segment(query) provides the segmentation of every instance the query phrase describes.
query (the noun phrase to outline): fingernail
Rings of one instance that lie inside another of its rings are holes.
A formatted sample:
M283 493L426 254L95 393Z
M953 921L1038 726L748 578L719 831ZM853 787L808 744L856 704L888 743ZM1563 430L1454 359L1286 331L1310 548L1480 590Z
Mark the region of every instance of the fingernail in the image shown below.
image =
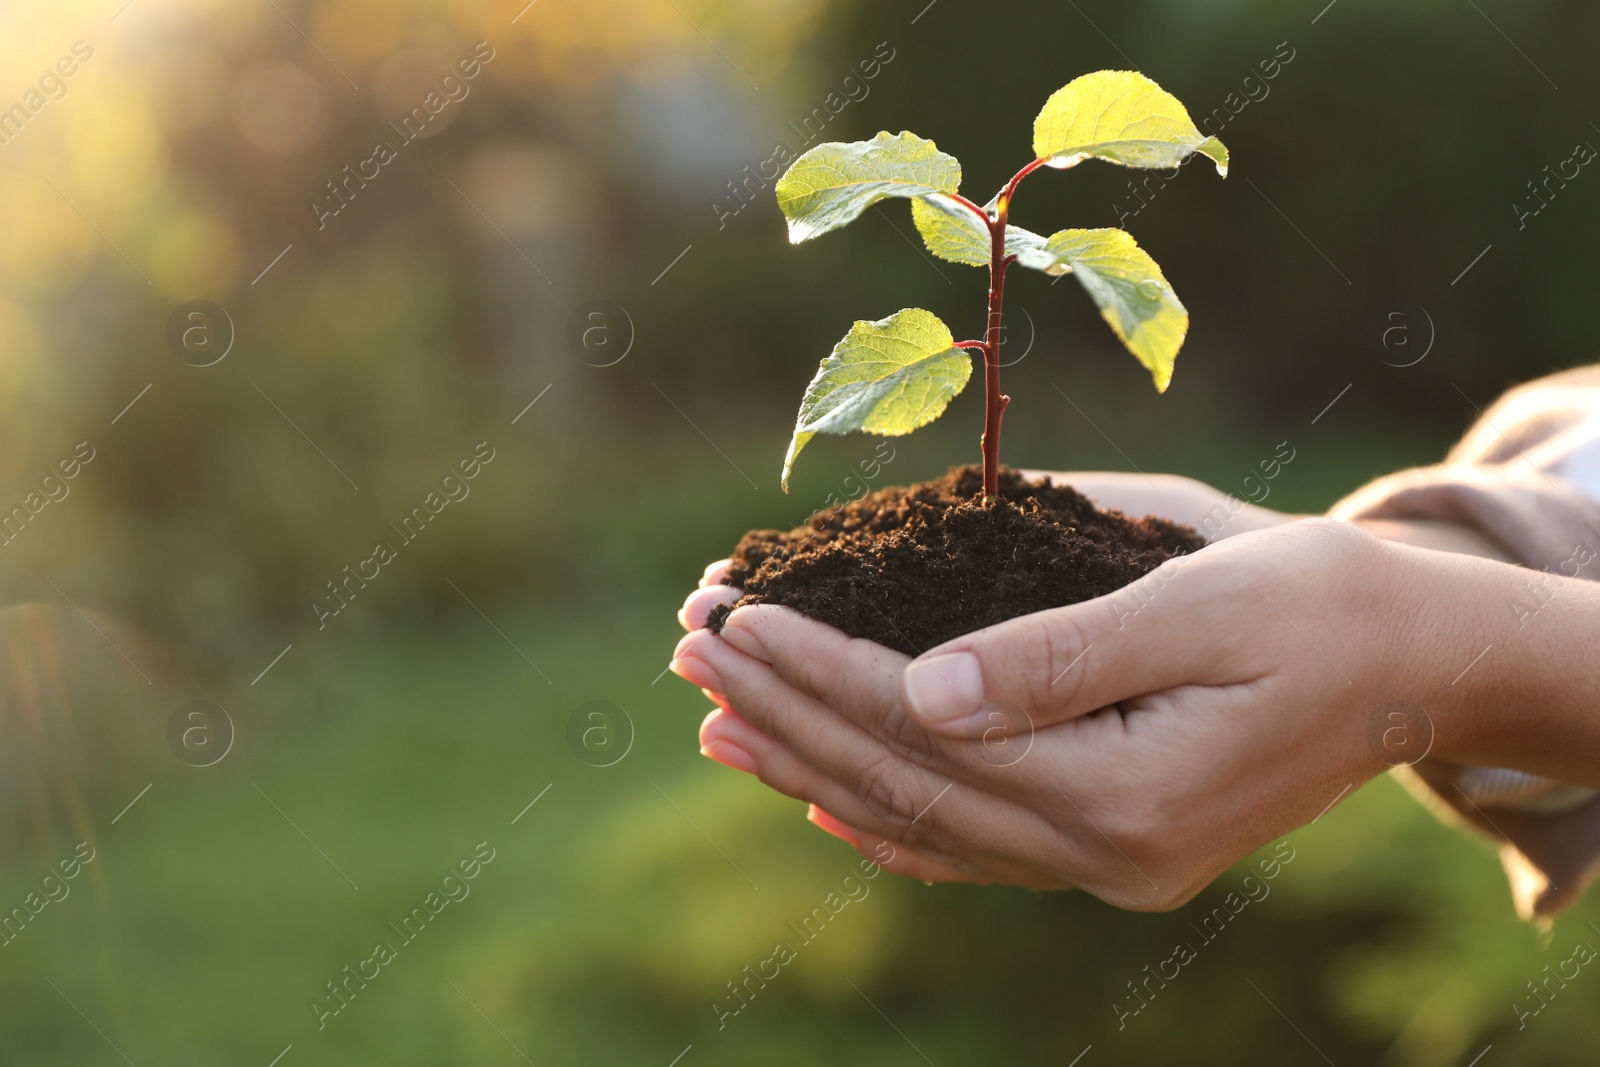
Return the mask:
M756 774L756 761L750 753L729 741L718 739L701 748L702 755L729 768L752 775Z
M710 614L719 606L736 602L742 594L740 590L727 586L718 586L710 588L697 590L687 598L679 612L679 622L690 631L698 630L706 627Z
M808 812L807 819L825 832L855 847L859 846L858 840L853 831L828 813L814 805L810 805Z
M749 751L758 746L762 736L731 708L723 705L709 713L702 722L698 735L702 748L721 740L726 740Z
M741 625L724 625L720 637L740 652L765 663L772 663L771 657L758 637L749 629Z
M962 651L916 660L907 667L903 681L903 691L909 709L915 717L928 724L945 724L972 714L984 703L984 682L980 662L973 653Z
M716 671L702 660L691 657L677 657L670 662L669 668L672 672L692 684L715 693L725 693L724 683Z

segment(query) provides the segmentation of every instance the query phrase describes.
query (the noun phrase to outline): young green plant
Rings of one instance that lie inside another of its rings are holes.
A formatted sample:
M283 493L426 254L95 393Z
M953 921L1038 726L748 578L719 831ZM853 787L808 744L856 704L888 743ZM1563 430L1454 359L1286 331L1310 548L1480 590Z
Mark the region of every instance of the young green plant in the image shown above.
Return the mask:
M1229 152L1216 137L1202 135L1178 100L1138 72L1102 71L1078 77L1050 97L1034 121L1033 158L982 208L959 193L960 163L913 133L880 133L870 141L824 143L800 155L776 184L777 201L788 221L789 242L797 244L849 224L875 202L894 197L911 199L912 218L929 251L945 260L989 269L988 318L983 340L956 342L948 327L928 310L907 308L879 321L858 321L821 365L805 394L782 470L784 490L797 455L816 434L862 431L891 437L908 433L938 417L971 378L970 350L984 356L986 405L982 446L985 499L998 495L1000 423L1010 399L1000 389L1003 283L1012 262L1051 275L1071 273L1078 279L1118 338L1151 373L1158 391L1165 391L1188 327L1188 314L1153 259L1122 229L1065 229L1046 237L1009 224L1012 201L1022 180L1039 168L1068 169L1089 158L1137 168L1173 168L1197 153L1211 159L1225 178Z

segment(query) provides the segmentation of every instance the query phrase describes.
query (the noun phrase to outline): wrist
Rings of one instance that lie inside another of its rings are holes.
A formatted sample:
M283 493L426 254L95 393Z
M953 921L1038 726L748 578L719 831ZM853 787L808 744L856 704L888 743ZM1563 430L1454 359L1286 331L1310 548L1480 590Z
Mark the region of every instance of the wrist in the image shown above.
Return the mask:
M1600 585L1499 562L1389 544L1394 569L1390 578L1401 601L1395 620L1403 634L1384 672L1395 681L1396 698L1425 711L1432 730L1430 759L1463 765L1507 767L1578 784L1600 786L1600 689L1595 681L1594 651L1600 647Z

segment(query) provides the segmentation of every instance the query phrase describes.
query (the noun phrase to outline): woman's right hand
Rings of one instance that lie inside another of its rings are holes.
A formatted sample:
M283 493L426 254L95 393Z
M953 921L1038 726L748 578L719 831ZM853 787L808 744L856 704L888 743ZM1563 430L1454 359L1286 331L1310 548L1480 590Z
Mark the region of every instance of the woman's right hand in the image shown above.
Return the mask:
M1131 584L1126 602L1115 595L1020 617L955 639L913 660L780 607L761 605L734 611L720 637L694 632L680 644L671 668L722 705L701 727L702 751L826 812L812 818L869 852L887 842L903 862L885 867L927 879L972 879L1032 886L1077 885L1123 907L1174 907L1258 845L1313 819L1389 765L1388 708L1426 709L1433 758L1461 765L1510 767L1586 786L1600 786L1600 729L1593 714L1600 688L1589 665L1600 624L1600 587L1585 580L1550 577L1536 624L1521 625L1511 609L1527 595L1527 571L1505 564L1385 543L1334 520L1312 520L1229 540Z

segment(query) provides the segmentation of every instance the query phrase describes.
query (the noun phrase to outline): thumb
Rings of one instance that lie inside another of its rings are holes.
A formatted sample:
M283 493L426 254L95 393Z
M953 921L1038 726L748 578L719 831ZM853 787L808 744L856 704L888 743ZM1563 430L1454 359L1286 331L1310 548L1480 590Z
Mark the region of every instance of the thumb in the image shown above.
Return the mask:
M933 733L966 738L983 723L1003 723L1010 732L1064 721L1127 699L1183 685L1213 680L1227 654L1220 644L1227 630L1217 624L1222 595L1208 589L1207 570L1197 557L1177 557L1116 593L1078 604L1022 616L945 643L910 662L900 679L902 701L912 719Z

